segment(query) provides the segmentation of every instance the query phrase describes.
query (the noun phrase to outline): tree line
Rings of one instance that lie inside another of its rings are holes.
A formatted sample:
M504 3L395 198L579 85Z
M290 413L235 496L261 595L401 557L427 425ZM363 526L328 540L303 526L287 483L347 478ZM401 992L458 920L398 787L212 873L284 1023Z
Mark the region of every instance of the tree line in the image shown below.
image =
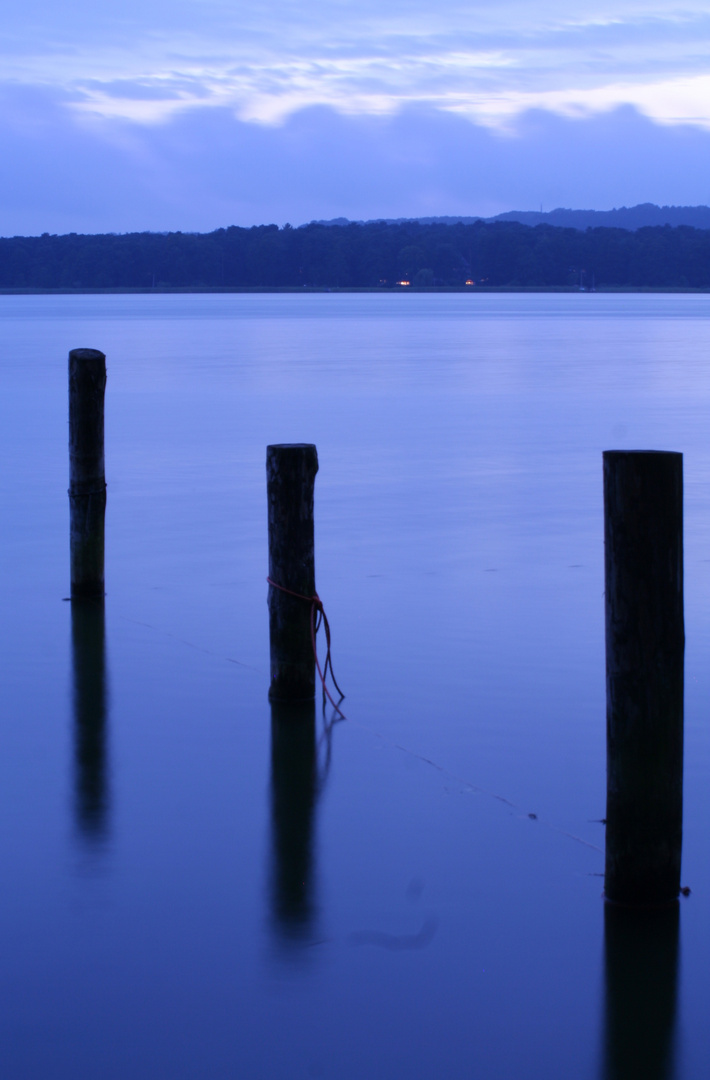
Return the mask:
M603 227L580 230L546 225L531 226L509 221L443 224L411 221L394 223L376 222L330 225L230 227L203 234L178 232L83 235L79 234L0 238L0 289L238 288L243 287L397 288L405 281L412 287L452 286L517 287L645 287L710 288L710 230L681 226L646 227L633 231Z

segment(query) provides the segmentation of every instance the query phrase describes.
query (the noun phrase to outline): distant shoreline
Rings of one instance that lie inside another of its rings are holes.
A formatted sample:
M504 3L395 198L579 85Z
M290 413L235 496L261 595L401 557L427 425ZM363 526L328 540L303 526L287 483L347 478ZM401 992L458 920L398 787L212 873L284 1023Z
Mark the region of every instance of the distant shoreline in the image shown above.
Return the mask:
M272 286L191 286L155 287L66 288L0 288L0 295L130 295L197 294L301 294L324 293L365 293L386 295L416 293L440 294L445 293L466 293L472 295L483 293L584 293L613 294L642 293L665 294L710 294L710 287L652 286L599 286L594 289L582 289L572 286L423 286L389 287L373 286L363 287Z
M385 224L334 226L227 228L207 234L130 234L72 235L0 239L0 290L9 294L136 293L377 292L406 291L431 292L572 292L576 291L669 292L710 291L710 230L681 226L648 227L633 231L611 228L577 229L503 221L468 225Z

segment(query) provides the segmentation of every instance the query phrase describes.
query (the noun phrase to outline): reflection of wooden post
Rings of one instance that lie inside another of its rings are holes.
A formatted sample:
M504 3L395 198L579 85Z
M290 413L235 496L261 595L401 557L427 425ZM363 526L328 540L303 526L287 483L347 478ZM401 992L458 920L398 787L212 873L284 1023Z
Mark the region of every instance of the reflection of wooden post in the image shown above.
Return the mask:
M605 905L604 917L606 1005L605 1080L669 1080L676 1075L674 1064L674 1044L676 1009L679 923L678 901L666 909L633 910L617 905Z
M315 594L313 493L318 464L316 448L313 444L285 444L267 446L267 480L269 559L269 578L283 588L269 587L271 679L269 697L273 700L296 701L315 697L315 666L311 634L311 606L307 599Z
M317 795L317 771L315 725L315 701L294 703L271 702L271 788L273 857L272 872L272 903L274 922L280 934L291 939L304 937L309 932L313 915L312 882L314 812Z
M104 595L104 526L106 499L104 460L104 396L106 381L105 354L92 349L74 349L69 354L70 536L71 558L71 598Z
M632 904L662 904L673 900L679 894L682 835L683 693L684 632L683 599L682 455L677 453L608 451L604 453L605 573L607 704L607 811L605 893L609 900Z
M71 605L74 688L74 745L76 821L79 830L89 839L101 839L106 829L107 801L106 723L105 628L104 597L99 597Z

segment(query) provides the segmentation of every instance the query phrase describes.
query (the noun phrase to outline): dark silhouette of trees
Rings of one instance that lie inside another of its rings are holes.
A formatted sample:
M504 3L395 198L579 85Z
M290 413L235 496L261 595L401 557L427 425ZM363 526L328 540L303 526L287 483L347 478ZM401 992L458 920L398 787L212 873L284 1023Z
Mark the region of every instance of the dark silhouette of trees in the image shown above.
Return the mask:
M710 231L686 226L653 226L631 231L619 228L590 228L584 231L547 225L529 226L512 221L424 224L417 221L310 225L298 227L267 225L244 228L233 226L206 234L180 232L86 235L77 234L0 238L0 289L63 289L299 287L344 288L396 287L397 281L410 281L413 287L462 286L468 281L480 286L517 287L638 287L710 288Z

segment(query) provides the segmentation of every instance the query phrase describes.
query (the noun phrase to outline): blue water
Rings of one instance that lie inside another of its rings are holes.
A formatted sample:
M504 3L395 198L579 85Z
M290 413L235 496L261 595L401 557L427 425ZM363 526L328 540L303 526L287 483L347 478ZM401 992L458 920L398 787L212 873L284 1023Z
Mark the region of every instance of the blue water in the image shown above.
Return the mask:
M697 1080L710 1061L706 1008L710 942L710 737L710 365L710 297L677 295L325 295L0 297L0 570L2 699L0 753L0 1061L7 1080L187 1080L332 1078L538 1080ZM692 889L678 920L627 933L605 924L602 886L605 794L602 487L601 451L610 448L674 449L684 452L687 653L684 880ZM294 440L317 443L316 579L334 630L334 669L346 693L346 722L317 710L317 738L297 740L268 707L265 446ZM106 442L108 494L105 617L82 625L68 603L67 351L74 347L98 347L107 353Z

